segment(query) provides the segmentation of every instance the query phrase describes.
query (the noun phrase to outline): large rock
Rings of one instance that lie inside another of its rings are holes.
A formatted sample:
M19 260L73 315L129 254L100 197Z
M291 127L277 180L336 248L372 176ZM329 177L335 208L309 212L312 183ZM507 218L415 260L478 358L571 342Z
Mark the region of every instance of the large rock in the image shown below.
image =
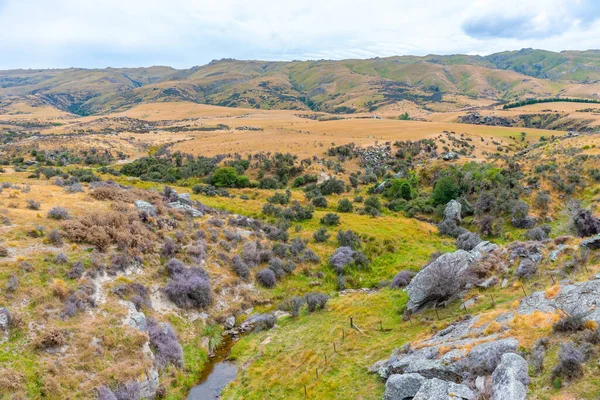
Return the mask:
M411 352L407 354L396 354L386 360L376 363L371 370L378 373L383 379L387 379L391 376L397 374L402 374L417 373L425 378L436 378L449 381L458 382L462 379L461 375L457 372L454 366L437 359L439 352L436 346L426 347Z
M134 200L134 205L138 211L147 213L147 214L151 216L155 216L157 215L157 211L155 207L151 203L141 200L136 200L135 202Z
M416 394L427 379L418 374L411 373L409 374L396 374L389 377L386 383L386 389L383 398L385 400L399 400L412 399Z
M500 363L494 371L491 378L491 400L525 400L527 397L527 387L529 383L528 370L528 363L520 356L513 353L507 353L502 356Z
M468 252L463 250L458 250L454 252L444 254L417 273L406 289L409 296L409 300L407 304L407 309L411 312L416 312L426 307L431 301L431 291L434 286L439 285L441 277L452 277L453 282L460 279L465 270L474 262L481 257L481 252L477 251Z
M513 353L517 351L518 347L518 340L513 338L507 338L479 344L473 347L467 357L457 362L459 366L472 375L482 375L492 373L499 363L503 355L507 353Z
M444 220L448 220L453 221L457 224L461 224L461 214L462 206L459 202L455 200L451 200L446 206L444 212Z
M204 213L188 204L184 203L180 201L175 201L177 202L172 202L168 203L168 206L173 209L182 211L186 213L188 213L194 217L200 217L204 215Z
M0 307L0 330L2 334L2 338L0 338L0 342L6 341L8 338L8 332L10 327L11 321L11 315L8 309L4 307Z
M151 399L155 398L159 385L159 375L157 370L153 367L146 375L145 379L139 382L140 386L140 397L143 399Z
M590 249L595 250L600 248L600 234L599 234L595 236L584 240L580 243L581 246Z
M476 395L468 386L451 382L447 382L439 379L434 378L423 383L419 390L413 398L413 400L476 400Z
M124 323L141 332L146 332L148 327L147 326L147 320L145 314L142 312L138 312L134 304L128 301L124 301L125 305L128 309L128 313L124 319Z
M534 293L522 300L516 311L520 314L530 314L536 311L548 313L555 313L560 309L572 314L584 314L586 319L595 321L600 323L600 279L594 279L589 281L568 285L561 286L559 294L548 300L544 291Z

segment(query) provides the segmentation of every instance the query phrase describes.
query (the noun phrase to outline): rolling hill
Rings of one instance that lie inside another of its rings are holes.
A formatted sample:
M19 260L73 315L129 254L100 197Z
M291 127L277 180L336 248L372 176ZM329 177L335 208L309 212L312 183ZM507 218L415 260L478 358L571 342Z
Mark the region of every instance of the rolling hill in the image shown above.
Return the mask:
M185 101L224 106L269 109L291 109L346 113L358 111L369 111L403 101L409 101L426 108L429 103L448 102L454 109L478 105L478 98L494 102L509 101L531 97L563 96L597 98L597 82L600 77L600 51L566 51L557 53L540 50L524 49L519 51L498 53L486 57L461 55L415 57L403 56L363 60L270 62L258 61L242 61L226 59L183 70L166 67L134 68L23 70L0 71L0 108L9 109L12 104L25 102L32 105L50 105L64 111L82 115L100 114L124 110L139 103L170 101Z

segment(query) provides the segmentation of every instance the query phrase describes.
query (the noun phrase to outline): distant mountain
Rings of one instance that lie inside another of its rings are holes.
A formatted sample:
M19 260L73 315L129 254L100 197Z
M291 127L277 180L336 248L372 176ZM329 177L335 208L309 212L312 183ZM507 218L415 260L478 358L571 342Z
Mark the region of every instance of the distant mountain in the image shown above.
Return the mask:
M493 101L510 101L532 97L564 96L596 98L600 76L600 51L566 51L558 53L540 50L524 49L519 51L497 53L486 57L465 55L429 56L422 57L410 56L379 58L364 60L271 62L255 61L221 60L184 70L167 67L133 68L27 70L0 71L0 106L20 101L35 104L48 104L63 110L82 115L103 113L125 109L139 103L162 101L187 101L226 106L277 109L308 109L331 112L369 111L405 100L424 106L441 101L456 102L456 95L468 99L485 99Z

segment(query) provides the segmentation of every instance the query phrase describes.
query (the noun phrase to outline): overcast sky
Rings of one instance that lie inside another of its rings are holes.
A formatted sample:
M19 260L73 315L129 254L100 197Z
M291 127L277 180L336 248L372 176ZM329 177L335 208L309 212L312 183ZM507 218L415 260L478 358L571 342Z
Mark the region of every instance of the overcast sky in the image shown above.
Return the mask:
M600 0L317 0L0 0L0 69L21 68L136 66L165 65L186 68L222 58L274 60L365 58L396 55L452 54L456 53L485 54L511 49L530 47L552 50L600 48Z

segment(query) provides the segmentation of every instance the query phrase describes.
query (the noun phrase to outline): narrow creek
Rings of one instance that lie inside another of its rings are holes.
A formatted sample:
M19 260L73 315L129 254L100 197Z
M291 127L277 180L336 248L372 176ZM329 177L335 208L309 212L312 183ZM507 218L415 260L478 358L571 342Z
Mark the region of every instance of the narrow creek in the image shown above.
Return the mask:
M188 395L187 400L210 400L219 399L224 387L236 377L237 373L237 365L227 360L234 344L234 342L230 336L223 337L223 342L219 348L215 351L215 356L209 359L206 366L199 378L197 385L193 387Z

